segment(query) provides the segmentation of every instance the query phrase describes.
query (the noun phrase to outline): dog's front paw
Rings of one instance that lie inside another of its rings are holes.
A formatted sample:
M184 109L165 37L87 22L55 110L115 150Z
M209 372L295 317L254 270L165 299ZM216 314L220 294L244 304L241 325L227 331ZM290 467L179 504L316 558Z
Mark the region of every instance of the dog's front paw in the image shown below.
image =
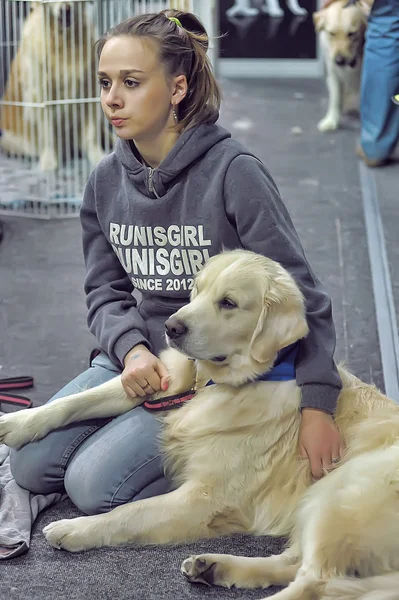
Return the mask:
M338 129L339 123L339 117L333 117L328 115L320 121L317 126L318 130L321 132L335 131Z
M0 443L3 443L12 448L19 448L23 445L41 437L35 425L35 420L34 409L26 409L19 412L5 415L0 418Z
M99 539L97 539L101 527L96 527L92 522L94 517L81 517L73 519L66 519L50 523L42 530L49 544L58 549L63 549L72 552L77 552L97 547L103 545Z

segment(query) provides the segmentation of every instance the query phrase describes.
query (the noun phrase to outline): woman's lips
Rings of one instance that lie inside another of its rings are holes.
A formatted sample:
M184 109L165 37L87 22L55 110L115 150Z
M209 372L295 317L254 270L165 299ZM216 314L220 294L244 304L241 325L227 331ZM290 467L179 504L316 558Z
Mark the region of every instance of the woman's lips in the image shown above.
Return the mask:
M111 121L112 125L116 127L120 127L125 121L127 119L123 119L119 118L117 119L111 119Z

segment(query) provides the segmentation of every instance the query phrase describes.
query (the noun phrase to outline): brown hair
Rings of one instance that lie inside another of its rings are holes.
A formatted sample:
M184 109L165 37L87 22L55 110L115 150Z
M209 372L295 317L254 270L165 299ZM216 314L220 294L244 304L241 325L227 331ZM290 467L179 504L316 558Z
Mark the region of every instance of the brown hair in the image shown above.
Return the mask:
M97 53L99 58L106 42L113 37L125 35L148 37L157 41L159 48L160 58L169 76L184 74L187 79L188 89L186 97L179 103L179 126L181 130L210 120L220 106L221 92L215 79L210 61L206 53L208 48L209 40L206 30L198 18L192 14L173 9L168 9L158 13L140 15L127 19L113 28L97 41ZM169 19L169 16L178 19L182 26Z

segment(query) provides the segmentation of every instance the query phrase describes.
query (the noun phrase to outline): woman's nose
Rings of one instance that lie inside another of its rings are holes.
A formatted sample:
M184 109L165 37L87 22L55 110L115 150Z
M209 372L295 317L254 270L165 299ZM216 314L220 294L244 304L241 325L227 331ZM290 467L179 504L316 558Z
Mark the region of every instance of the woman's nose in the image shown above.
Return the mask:
M116 106L121 106L123 103L122 99L116 88L115 89L111 88L108 93L106 98L106 102L107 106L111 107Z

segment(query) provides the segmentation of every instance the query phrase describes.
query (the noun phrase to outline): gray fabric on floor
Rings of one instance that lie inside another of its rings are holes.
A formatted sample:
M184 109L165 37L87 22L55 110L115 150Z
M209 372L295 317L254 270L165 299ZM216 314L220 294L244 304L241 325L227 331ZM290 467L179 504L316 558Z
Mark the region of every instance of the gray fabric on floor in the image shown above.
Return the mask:
M11 473L9 457L9 449L5 444L0 444L0 560L13 558L27 551L30 544L32 526L39 512L65 498L66 494L56 493L44 495L35 495L20 487L16 482Z
M296 226L310 261L331 295L337 332L337 360L344 359L355 374L382 387L382 374L356 159L354 155L357 134L352 124L334 134L322 135L317 132L316 123L323 115L326 101L323 83L315 81L232 81L224 83L224 104L221 120L234 134L266 163L276 180ZM76 220L44 221L0 217L4 222L4 240L0 246L0 377L30 374L35 377L36 386L29 394L36 406L42 404L62 386L87 367L89 351L96 344L86 328L86 313L82 288L84 270L81 252L79 224ZM273 591L246 591L215 589L187 583L179 573L179 565L190 553L223 552L252 556L266 556L281 550L281 540L240 536L173 547L104 549L77 554L56 551L47 544L41 529L53 520L81 516L67 499L41 513L33 529L31 548L26 555L2 563L1 596L10 600L105 599L171 600L185 598L263 598Z

